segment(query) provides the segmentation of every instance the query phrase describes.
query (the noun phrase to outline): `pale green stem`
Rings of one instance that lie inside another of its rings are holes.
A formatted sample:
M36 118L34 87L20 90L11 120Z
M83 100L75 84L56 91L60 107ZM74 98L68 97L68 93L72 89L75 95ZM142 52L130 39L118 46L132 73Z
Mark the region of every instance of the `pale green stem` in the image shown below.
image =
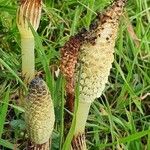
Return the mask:
M78 108L76 116L76 122L75 129L74 133L75 135L79 133L84 133L85 127L85 126L87 119L89 111L91 104L92 103L88 103L84 102L86 103L80 102L79 101Z
M35 61L34 54L34 37L21 37L21 41L22 57L22 75L24 79L25 83L27 83L31 81L34 77L35 73L35 63L34 59Z
M76 121L74 135L72 142L72 148L70 149L75 150L87 150L86 146L85 135L85 127L88 116L89 111L91 104L92 103L80 102L79 101L78 108L76 115Z

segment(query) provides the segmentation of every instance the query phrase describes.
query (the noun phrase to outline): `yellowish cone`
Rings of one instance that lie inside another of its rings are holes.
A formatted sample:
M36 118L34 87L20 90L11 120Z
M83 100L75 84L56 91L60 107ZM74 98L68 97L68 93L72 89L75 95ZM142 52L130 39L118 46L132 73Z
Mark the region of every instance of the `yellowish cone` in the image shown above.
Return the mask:
M108 75L109 77L111 66L112 68L112 63L114 59L113 53L114 53L115 42L117 37L117 31L118 29L120 16L122 15L124 3L125 3L125 0L116 0L111 7L107 9L104 13L98 16L98 20L91 27L90 31L85 31L81 33L79 33L80 38L83 39L82 45L80 47L79 56L77 65L76 70L76 82L80 81L79 82L79 99L78 108L76 116L76 122L74 136L72 143L72 149L75 150L86 150L85 141L86 140L79 135L84 135L85 125L91 104L96 98L100 97L103 91L108 80ZM82 138L84 141L80 142Z
M35 78L30 82L29 89L29 93L25 100L25 120L27 127L28 134L30 139L32 143L38 144L42 144L47 142L50 138L51 137L54 126L55 117L54 112L54 108L49 90L45 82L40 78Z
M100 97L103 91L108 80L108 78L114 57L113 55L114 51L115 44L119 22L119 19L122 13L125 0L117 0L112 6L112 7L107 10L103 14L98 16L98 21L97 21L95 26L91 28L92 29L88 32L83 34L85 40L80 48L79 58L78 63L76 70L80 71L80 78L79 82L80 88L79 100L83 102L88 102L90 103L94 101L94 99Z

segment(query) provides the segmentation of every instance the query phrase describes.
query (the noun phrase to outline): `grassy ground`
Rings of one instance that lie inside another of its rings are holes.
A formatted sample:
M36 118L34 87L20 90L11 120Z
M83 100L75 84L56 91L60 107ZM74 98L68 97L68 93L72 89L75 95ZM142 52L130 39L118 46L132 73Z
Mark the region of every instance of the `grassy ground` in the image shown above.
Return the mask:
M89 149L94 150L103 149L116 150L150 150L150 97L150 13L150 0L128 0L124 15L122 17L115 49L115 58L109 79L109 81L102 96L93 103L90 112L86 126L86 130L87 142ZM105 6L109 5L110 0L55 0L45 0L40 26L38 30L39 37L37 34L36 37L36 67L37 73L42 73L51 91L54 102L56 118L55 129L53 135L53 143L52 148L53 150L57 149L61 150L65 141L63 133L63 121L64 99L62 95L64 90L61 78L53 79L53 71L54 66L59 66L59 59L60 57L59 50L70 37L83 27L88 28L96 13L95 12L103 11ZM19 33L16 24L16 10L18 5L16 0L1 0L0 3L0 149L15 149L18 145L21 149L25 143L26 139L26 135L24 134L25 128L23 117L23 110L20 106L20 100L18 96L18 89L22 87L23 85L20 74L21 70L21 62L20 39ZM52 73L49 72L50 69Z

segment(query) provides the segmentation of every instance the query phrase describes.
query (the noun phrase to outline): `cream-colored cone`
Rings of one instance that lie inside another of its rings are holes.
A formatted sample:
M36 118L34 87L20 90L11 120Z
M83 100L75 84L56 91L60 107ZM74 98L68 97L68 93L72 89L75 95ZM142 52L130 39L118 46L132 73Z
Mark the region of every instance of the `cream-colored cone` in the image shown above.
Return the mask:
M86 31L78 34L83 41L80 47L78 61L76 69L76 82L79 81L79 101L76 119L77 121L75 127L74 137L73 141L79 141L77 142L71 142L73 143L80 144L75 146L72 143L72 149L75 150L85 150L87 149L85 145L85 139L86 138L79 138L82 137L78 135L84 135L85 124L86 122L89 110L91 104L95 99L100 97L103 91L108 80L108 75L109 77L111 66L112 68L112 63L114 59L113 53L114 53L115 42L117 37L117 33L118 29L120 16L121 16L123 11L123 7L125 2L124 0L116 0L112 5L111 7L107 9L104 13L98 16L97 15L97 20L91 27L90 31ZM82 116L81 118L82 114L84 114L83 117ZM84 140L84 141L80 142L82 140L80 139ZM86 114L87 116L84 115Z
M38 78L33 79L29 85L29 93L25 100L25 120L27 127L28 134L31 142L37 144L43 144L49 141L50 137L51 137L54 126L55 117L54 112L54 108L49 90L46 84L42 79L37 77Z

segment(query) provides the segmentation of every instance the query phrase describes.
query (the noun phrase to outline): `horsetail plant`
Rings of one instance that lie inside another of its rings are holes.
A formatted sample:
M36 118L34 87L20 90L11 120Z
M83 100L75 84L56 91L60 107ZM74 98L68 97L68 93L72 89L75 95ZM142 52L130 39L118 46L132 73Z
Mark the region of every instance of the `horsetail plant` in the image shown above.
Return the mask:
M50 143L49 143L53 129L55 118L54 111L54 107L51 98L49 90L45 82L41 79L37 77L35 79L35 72L34 49L35 45L34 41L34 37L33 35L30 27L32 26L35 31L37 30L40 22L42 4L42 0L21 0L21 4L17 12L17 23L19 31L21 35L21 39L22 61L22 75L24 79L24 82L28 85L29 82L29 87L28 94L26 98L24 98L25 118L29 140L27 148L29 150L49 150L50 146Z
M35 67L34 69L35 64L34 59L34 48L35 44L34 41L34 37L30 28L30 24L36 32L36 29L37 31L40 22L42 1L40 0L21 0L21 4L17 12L17 24L21 37L21 42L22 60L22 75L26 84L31 81L34 77L35 73Z
M71 145L72 150L87 150L85 139L85 135L84 131L86 122L91 104L96 98L100 97L104 89L108 79L114 58L113 54L114 52L115 41L117 36L117 32L119 24L119 19L122 14L124 5L127 0L115 0L111 7L110 7L103 13L97 16L96 20L91 26L89 31L84 30L70 39L61 50L62 55L61 64L61 69L67 81L66 89L66 93L71 93L74 97L74 92L75 82L79 81L79 99L77 111L76 116L76 121L74 135ZM74 79L70 80L70 72L72 73L71 76ZM72 105L73 101L71 98L71 102L66 102ZM70 100L71 95L66 101L70 101Z
M26 121L28 135L31 143L31 147L29 144L28 149L33 150L49 150L50 147L49 144L54 126L55 117L54 112L54 108L50 93L47 85L46 84L41 78L37 77L30 82L29 87L29 92L25 100L25 106L24 104L25 110L25 123Z

